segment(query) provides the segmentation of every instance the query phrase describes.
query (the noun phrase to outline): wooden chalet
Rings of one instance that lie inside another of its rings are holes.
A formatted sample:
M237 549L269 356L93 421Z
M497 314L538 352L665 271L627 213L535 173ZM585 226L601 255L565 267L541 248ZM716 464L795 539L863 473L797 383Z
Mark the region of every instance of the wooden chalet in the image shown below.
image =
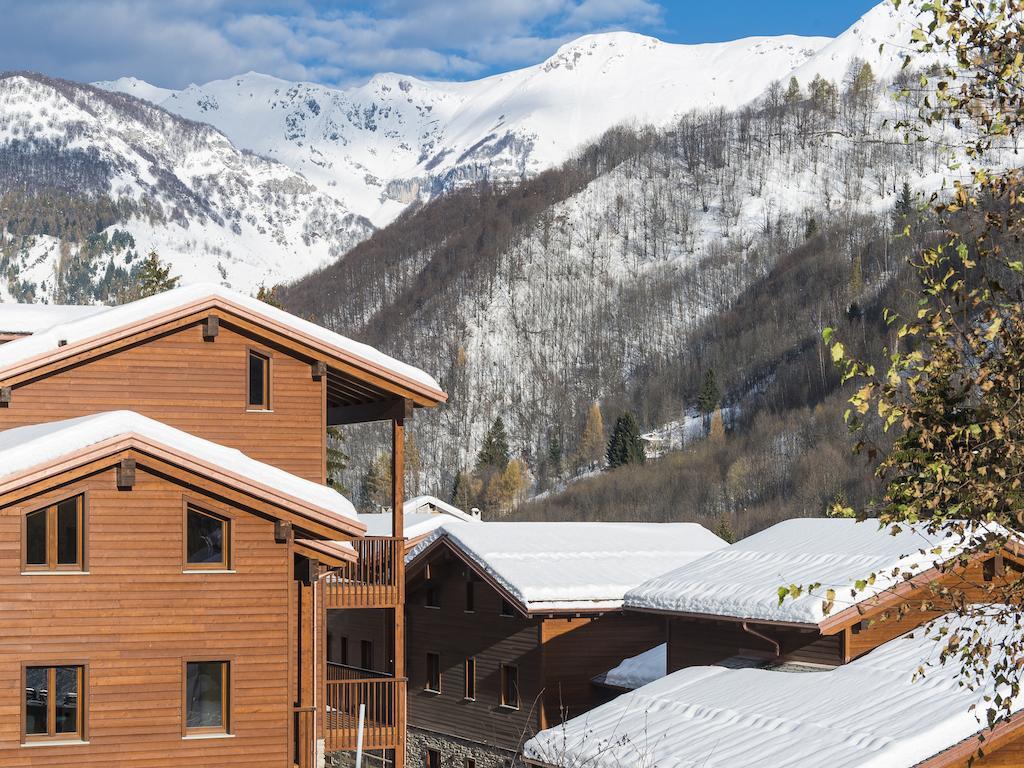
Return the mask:
M664 618L667 644L626 660L604 676L628 692L587 714L541 733L524 747L525 762L548 768L570 768L592 762L631 768L667 762L722 768L748 764L754 754L761 768L837 767L936 768L1024 765L1024 719L1019 715L985 733L983 715L992 690L973 691L959 683L957 664L937 665L937 644L921 627L950 611L935 594L953 585L980 604L991 600L986 590L991 583L1019 577L1024 568L1016 549L998 555L973 553L954 537L930 535L923 527L910 527L895 537L872 521L806 519L788 521L652 579L626 594L627 610ZM821 584L814 592L779 600L779 586ZM971 620L945 617L950 621L972 632ZM825 610L826 591L834 590L834 604ZM647 669L652 662L664 665L659 674ZM928 670L923 681L914 678L922 667ZM984 759L974 759L979 746L985 749ZM1014 629L988 628L993 634Z
M717 537L696 524L669 524L452 522L428 535L410 554L407 573L407 650L409 686L409 761L426 766L451 765L469 759L482 766L508 765L527 736L608 700L612 692L592 684L592 678L622 658L657 644L664 637L661 618L622 611L622 597L630 587L678 562L692 559L726 545ZM331 660L364 665L372 663L380 628L358 622L359 615L339 615L331 627Z
M404 649L403 433L416 408L437 406L446 396L430 376L357 342L217 285L193 285L116 308L18 310L0 305L0 421L0 439L90 418L116 422L108 412L130 408L129 427L102 444L118 448L80 466L38 450L15 491L0 496L0 519L8 520L10 566L0 579L13 596L31 596L1 633L0 674L26 682L6 687L7 736L0 737L0 763L16 765L95 764L111 765L113 755L132 754L132 765L188 764L193 765L316 765L324 753L356 749L356 713L367 706L366 747L404 766L406 683ZM369 537L348 503L326 485L327 426L372 421L390 422L394 484L392 531ZM389 647L372 676L328 674L326 631L331 613L384 611ZM197 726L184 705L191 681L219 679L220 710L204 692L202 710L221 714ZM188 542L195 531L223 542L206 567L191 567ZM51 689L70 701L70 675L75 677L78 724L74 734ZM295 490L342 505L328 514L315 503L297 504ZM262 467L262 479L240 477L234 466L243 461ZM52 639L34 642L37 622ZM29 532L33 542L33 563L26 560ZM178 449L165 451L172 432Z

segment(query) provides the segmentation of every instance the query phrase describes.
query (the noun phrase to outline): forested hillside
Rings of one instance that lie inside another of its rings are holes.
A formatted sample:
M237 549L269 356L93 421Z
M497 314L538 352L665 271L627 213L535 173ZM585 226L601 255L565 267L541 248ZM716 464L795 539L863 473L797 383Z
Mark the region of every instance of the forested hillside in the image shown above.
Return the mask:
M622 411L634 412L644 430L680 419L695 410L703 377L713 369L728 416L728 434L644 468L625 467L518 509L519 515L611 517L731 517L740 531L776 516L819 513L836 494L864 494L847 457L834 375L819 343L824 326L852 323L870 349L879 347L881 294L897 292L903 260L894 209L916 210L914 188L946 168L936 143L905 143L890 125L904 107L858 62L842 83L794 81L772 87L761 102L737 112L690 113L665 131L614 130L565 165L510 189L480 186L431 203L374 235L339 262L283 290L285 304L333 327L343 328L439 374L452 399L445 409L418 418L415 435L424 470L412 483L447 495L460 472L472 472L484 434L500 414L508 431L511 453L528 468L524 494L556 487L593 467L593 451L581 450L587 415L596 400L607 428ZM365 457L373 439L354 432L347 436L351 456ZM348 483L356 488L366 464L358 457L349 468Z

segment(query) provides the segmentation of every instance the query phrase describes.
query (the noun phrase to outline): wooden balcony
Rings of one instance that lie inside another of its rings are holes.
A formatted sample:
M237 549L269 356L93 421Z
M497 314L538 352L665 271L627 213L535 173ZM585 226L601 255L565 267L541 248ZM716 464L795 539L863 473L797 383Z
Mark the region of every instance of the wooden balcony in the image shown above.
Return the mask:
M396 607L401 597L401 586L399 582L400 560L404 553L404 540L387 537L367 537L351 541L358 555L355 562L347 563L332 573L324 579L326 607L330 609L379 608Z
M326 751L351 751L357 748L359 710L361 704L365 706L363 738L363 750L395 749L401 742L405 728L406 680L362 669L329 663L327 670L324 728Z

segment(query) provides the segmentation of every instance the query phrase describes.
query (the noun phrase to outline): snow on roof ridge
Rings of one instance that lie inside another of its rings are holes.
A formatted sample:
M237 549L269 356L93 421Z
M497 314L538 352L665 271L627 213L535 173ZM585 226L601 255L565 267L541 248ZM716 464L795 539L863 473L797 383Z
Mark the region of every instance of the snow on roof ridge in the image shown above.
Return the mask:
M38 468L43 468L90 447L122 436L137 435L217 468L240 476L252 482L272 489L350 521L357 520L355 509L349 500L330 487L318 484L252 458L240 451L185 432L176 428L129 410L103 412L76 418L21 427L0 431L0 480Z
M445 537L528 610L567 610L576 609L609 610L620 608L626 591L652 576L726 546L724 541L697 523L534 522L470 522L451 521L438 528L407 554L407 561L412 561L440 538Z
M750 754L758 755L758 768L910 768L976 734L984 728L985 696L992 694L992 685L973 692L957 680L958 664L939 665L941 645L928 630L920 628L881 645L862 657L830 671L802 674L771 670L694 667L682 669L535 736L524 745L525 758L553 765L589 765L593 768L639 768L650 765L700 765L713 768L748 764ZM989 626L994 641L1013 628ZM914 679L918 667L930 665L923 679ZM956 625L964 620L949 616L943 618ZM1024 703L1019 697L1013 708L1018 711Z
M833 588L837 596L832 614L882 592L900 582L904 573L919 574L958 554L966 545L952 534L928 535L925 525L905 526L900 534L893 536L888 527L879 528L876 520L857 521L850 519L824 518L800 518L783 521L737 543L646 581L625 595L626 607L671 612L727 616L736 618L816 624L826 619L822 606L824 589ZM779 602L777 588L794 584L806 587L816 583L823 585L817 592ZM868 578L873 573L876 577L875 583L858 592L856 599L850 596L857 580ZM940 553L929 551L938 546Z
M0 333L29 334L40 332L63 322L101 313L110 308L103 305L72 305L50 304L8 303L0 303Z
M0 346L0 371L68 344L112 332L166 312L209 298L216 298L233 303L333 347L344 353L353 355L371 364L385 369L435 391L442 392L435 378L420 369L391 357L368 345L354 340L258 300L217 284L200 282L190 284L74 320L59 323L32 335Z

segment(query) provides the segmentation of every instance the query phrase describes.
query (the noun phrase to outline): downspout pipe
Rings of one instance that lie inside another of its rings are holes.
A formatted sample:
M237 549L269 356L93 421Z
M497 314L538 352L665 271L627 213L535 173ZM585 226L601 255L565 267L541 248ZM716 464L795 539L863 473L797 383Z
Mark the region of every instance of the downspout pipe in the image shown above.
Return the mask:
M781 658L781 646L779 642L750 627L747 621L743 621L741 626L742 626L743 631L766 642L774 646L776 658Z

